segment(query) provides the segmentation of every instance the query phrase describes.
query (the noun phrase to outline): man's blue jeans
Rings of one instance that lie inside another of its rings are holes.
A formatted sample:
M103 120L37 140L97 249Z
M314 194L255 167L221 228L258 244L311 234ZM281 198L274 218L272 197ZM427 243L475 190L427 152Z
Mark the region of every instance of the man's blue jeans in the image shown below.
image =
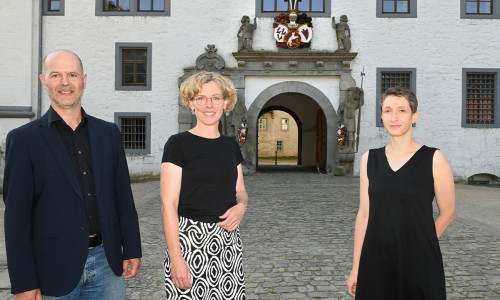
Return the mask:
M126 293L125 284L123 276L116 276L109 266L104 250L104 246L101 245L89 250L87 259L82 276L75 289L65 296L55 297L42 295L44 300L97 300L117 300L126 299Z

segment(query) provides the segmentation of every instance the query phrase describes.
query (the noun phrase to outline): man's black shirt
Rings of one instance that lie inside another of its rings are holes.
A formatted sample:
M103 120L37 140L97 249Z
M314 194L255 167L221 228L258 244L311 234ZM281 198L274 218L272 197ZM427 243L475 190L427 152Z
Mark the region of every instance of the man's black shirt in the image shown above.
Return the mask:
M82 107L82 120L75 131L62 119L52 107L50 107L48 118L49 126L56 126L71 159L78 178L83 195L89 224L89 231L91 234L100 233L100 229L93 173L91 153L87 124L88 120L85 112Z

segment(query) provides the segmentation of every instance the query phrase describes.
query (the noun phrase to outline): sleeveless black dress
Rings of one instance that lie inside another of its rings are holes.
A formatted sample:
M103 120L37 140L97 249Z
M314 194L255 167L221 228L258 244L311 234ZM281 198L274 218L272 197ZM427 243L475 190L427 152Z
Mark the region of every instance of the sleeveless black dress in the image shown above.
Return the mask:
M369 181L369 218L360 259L356 292L356 299L401 299L416 299L420 300L429 299L435 300L446 299L446 290L443 263L434 222L432 202L434 198L434 185L432 169L434 155L436 148L422 146L399 170L395 171L391 169L385 154L385 148L370 149L367 165L367 173Z

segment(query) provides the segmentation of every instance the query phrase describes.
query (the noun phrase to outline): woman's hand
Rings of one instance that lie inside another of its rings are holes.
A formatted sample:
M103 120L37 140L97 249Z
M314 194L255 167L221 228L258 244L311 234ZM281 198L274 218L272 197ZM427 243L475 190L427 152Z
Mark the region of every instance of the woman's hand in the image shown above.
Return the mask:
M347 284L348 289L348 293L353 297L355 297L357 281L357 274L353 274L353 272L352 271L346 282Z
M218 218L225 219L225 220L218 223L218 227L219 226L229 231L233 231L234 230L238 227L241 222L246 211L246 206L241 202L227 210L223 215Z
M191 288L192 284L191 275L189 267L185 260L182 258L178 258L180 259L172 260L171 258L171 275L172 281L175 285L176 286L181 289L187 289Z

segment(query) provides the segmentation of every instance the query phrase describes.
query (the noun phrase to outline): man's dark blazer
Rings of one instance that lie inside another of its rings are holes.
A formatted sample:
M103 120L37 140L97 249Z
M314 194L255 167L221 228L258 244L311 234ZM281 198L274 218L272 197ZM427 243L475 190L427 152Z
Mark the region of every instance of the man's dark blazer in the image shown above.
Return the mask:
M6 159L3 194L5 205L5 233L8 267L11 283L11 293L17 293L40 288L43 295L60 296L67 294L76 286L82 274L88 252L89 229L84 199L74 166L56 126L49 126L47 113L42 117L12 131L7 135ZM123 260L142 257L138 220L130 185L129 173L119 130L115 124L88 116L88 131L100 226L107 260L114 273L118 276L122 274Z

